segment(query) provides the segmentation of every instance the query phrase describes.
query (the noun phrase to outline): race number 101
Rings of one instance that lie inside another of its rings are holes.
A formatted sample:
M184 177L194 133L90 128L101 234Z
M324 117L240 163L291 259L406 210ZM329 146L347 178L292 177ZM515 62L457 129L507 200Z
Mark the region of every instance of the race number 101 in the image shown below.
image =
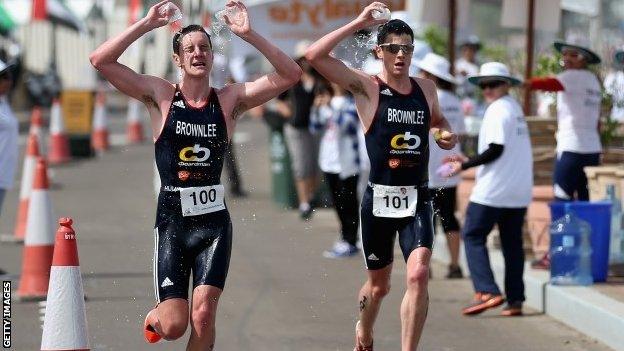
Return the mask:
M383 198L385 201L387 209L388 208L392 207L396 209L401 209L404 202L405 209L408 209L409 205L407 196L402 198L398 196L394 196L392 197L388 196L384 196Z

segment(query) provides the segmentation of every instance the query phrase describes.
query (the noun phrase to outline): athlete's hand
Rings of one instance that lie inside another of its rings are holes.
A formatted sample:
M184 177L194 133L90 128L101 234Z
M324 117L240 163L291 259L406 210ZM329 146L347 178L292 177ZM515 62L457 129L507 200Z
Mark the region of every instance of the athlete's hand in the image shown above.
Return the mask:
M163 0L151 7L144 19L146 23L150 30L164 26L168 24L168 20L174 13L163 13L162 15L160 9L165 6L171 1L167 0ZM170 9L169 11L175 11Z
M229 0L225 7L227 11L224 17L226 24L233 33L242 38L251 32L251 28L247 9L245 5L240 1Z
M443 149L448 150L452 149L456 144L458 140L457 135L449 131L441 129L436 128L432 128L431 131L437 144Z
M363 10L361 14L357 17L355 21L359 24L362 29L382 24L388 22L388 20L383 18L377 19L373 18L373 13L377 11L384 12L382 11L387 11L388 8L386 4L379 2L373 2Z

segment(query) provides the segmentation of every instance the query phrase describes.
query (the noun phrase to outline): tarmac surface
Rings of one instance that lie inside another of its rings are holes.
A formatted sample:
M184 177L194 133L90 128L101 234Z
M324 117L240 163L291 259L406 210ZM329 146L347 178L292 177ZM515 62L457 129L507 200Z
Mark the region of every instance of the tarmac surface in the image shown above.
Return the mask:
M322 257L323 250L329 248L337 236L338 222L332 210L318 210L310 222L302 222L295 211L284 211L271 202L268 145L268 132L261 122L244 119L239 125L236 139L243 181L250 196L244 199L226 198L234 224L234 244L228 280L218 309L216 350L240 351L289 350L353 350L354 325L357 318L357 293L366 276L362 256L344 260L330 260ZM55 216L72 216L78 240L81 269L83 276L91 350L184 350L188 335L178 341L147 345L142 338L142 325L145 315L154 304L152 271L153 231L156 204L153 183L153 146L149 142L136 146L117 146L100 157L78 161L53 169L51 197ZM525 317L500 317L500 308L469 319L460 315L461 307L473 296L470 279L443 280L446 268L435 262L429 289L431 301L428 318L419 350L446 351L472 350L491 351L504 349L508 351L532 350L601 351L611 349L548 317L528 310ZM375 329L376 350L400 350L399 307L405 283L405 265L397 250L391 290L383 305ZM13 302L13 350L40 350L42 313L39 304ZM0 265L14 282L13 293L17 290L21 266L22 246L2 243L0 247ZM12 233L17 206L19 183L7 195L0 223L0 233ZM123 132L123 118L117 115L113 120L113 132Z

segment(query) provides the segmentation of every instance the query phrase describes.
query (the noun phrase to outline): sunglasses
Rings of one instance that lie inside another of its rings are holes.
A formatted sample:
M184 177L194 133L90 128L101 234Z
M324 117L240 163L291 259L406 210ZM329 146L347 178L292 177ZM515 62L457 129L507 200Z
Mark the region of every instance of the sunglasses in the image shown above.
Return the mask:
M400 50L401 52L402 50L404 54L412 54L414 50L414 45L410 44L395 44L388 43L379 45L381 47L386 51L391 53L392 54L398 54Z
M479 86L482 90L491 89L495 89L502 86L506 84L506 82L500 81L490 81L492 82L488 82L480 83Z

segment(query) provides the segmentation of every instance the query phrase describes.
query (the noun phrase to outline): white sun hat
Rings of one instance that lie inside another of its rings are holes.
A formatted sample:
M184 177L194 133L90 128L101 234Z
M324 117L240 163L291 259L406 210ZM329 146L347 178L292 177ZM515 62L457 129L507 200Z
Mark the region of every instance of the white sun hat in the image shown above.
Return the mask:
M434 53L428 53L421 61L416 64L420 69L429 73L445 81L449 82L453 84L458 84L459 82L450 72L450 65L449 61L445 58L441 56Z
M502 80L507 82L513 86L521 84L522 82L521 80L511 75L508 68L505 64L498 62L488 62L481 65L480 70L478 75L468 77L468 81L474 85L478 85L482 82L487 81L498 81Z

